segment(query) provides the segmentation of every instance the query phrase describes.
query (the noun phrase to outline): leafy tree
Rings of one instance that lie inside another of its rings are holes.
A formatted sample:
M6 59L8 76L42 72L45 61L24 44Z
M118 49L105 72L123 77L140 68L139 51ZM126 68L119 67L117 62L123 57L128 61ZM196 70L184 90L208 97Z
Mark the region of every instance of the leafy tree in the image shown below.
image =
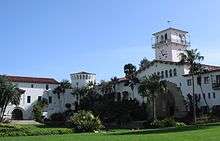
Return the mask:
M89 90L89 89L86 85L85 87L77 88L73 89L72 95L75 95L76 96L76 100L79 105L79 103L81 98L87 95Z
M24 91L17 88L16 85L12 84L7 78L6 76L0 76L0 123L3 119L3 118L7 105L10 103L17 105L19 105L20 101L21 94L25 93L24 92Z
M138 78L136 76L136 67L134 65L130 64L126 64L124 67L124 70L125 76L128 80L126 84L125 82L125 86L129 86L130 87L132 91L132 96L134 100L134 89L135 85L139 82Z
M100 95L98 94L88 95L83 98L80 103L80 110L92 111L95 115L98 115L107 128L108 126L109 128L110 123L117 123L117 125L126 125L129 121L133 120L131 121L138 120L136 121L145 120L147 116L146 108L145 106L147 105L140 105L138 101L136 100L129 100L115 101L113 97L112 98L111 93L108 94Z
M192 79L192 86L193 102L193 119L195 124L196 122L196 102L195 89L195 85L194 87L195 83L193 82L195 82L194 78L196 74L197 75L200 71L201 73L201 66L200 62L204 60L204 55L203 57L197 49L193 49L189 50L185 50L185 52L180 54L181 59L180 62L183 63L187 63L189 67L189 74L191 75Z
M163 93L165 93L167 88L165 83L164 81L160 81L160 77L157 75L154 74L148 77L145 77L143 81L140 82L140 85L138 89L139 93L143 96L149 98L147 99L151 101L149 102L152 102L153 112L153 119L154 121L157 120L156 111L156 100L157 96Z
M34 119L38 122L43 122L43 120L42 116L44 108L48 105L48 103L47 99L43 98L43 99L37 102L33 107L33 111Z

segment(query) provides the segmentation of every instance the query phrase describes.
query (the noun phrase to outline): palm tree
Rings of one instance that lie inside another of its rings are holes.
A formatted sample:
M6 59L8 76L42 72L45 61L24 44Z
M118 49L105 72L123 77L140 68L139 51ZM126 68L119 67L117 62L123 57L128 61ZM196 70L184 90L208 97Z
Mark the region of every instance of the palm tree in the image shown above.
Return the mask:
M53 91L54 94L56 94L59 102L59 107L61 112L61 107L60 94L64 94L66 91L66 89L71 89L72 88L71 83L67 80L62 80L59 85L59 86L56 87Z
M126 64L124 67L124 70L125 76L128 80L128 82L124 84L126 85L124 86L128 86L130 87L132 91L132 96L134 100L134 89L135 85L139 82L138 78L136 76L136 67L133 65L129 63L130 64Z
M157 96L161 94L166 92L167 88L165 82L166 81L160 81L160 77L157 75L153 74L148 77L145 77L140 83L140 87L139 85L138 91L142 96L147 97L150 102L152 102L153 114L153 119L154 121L157 120L156 109L156 100Z
M16 85L12 84L7 78L6 76L0 76L0 123L3 119L4 115L7 105L10 103L17 105L21 102L20 101L21 94L22 94L26 91L17 88Z
M116 86L118 82L118 78L116 76L112 78L111 79L111 83L113 87L114 93L116 93Z
M109 82L105 82L107 81L102 80L99 86L102 93L103 94L107 94L112 93L112 88L113 88L111 83Z
M151 64L151 60L150 62L147 58L143 58L140 62L139 67L140 70L142 70L149 67Z
M89 88L88 86L84 86L86 87L77 88L73 90L72 95L75 95L76 97L77 104L81 103L80 102L80 99L88 94Z
M200 62L204 60L204 56L201 56L197 49L193 49L189 50L185 50L185 52L184 53L180 53L181 60L179 61L182 63L187 63L189 67L189 74L191 75L192 79L192 86L193 102L193 118L195 124L196 122L196 101L194 81L195 81L194 79L195 75L197 75L200 71L201 73L201 66Z

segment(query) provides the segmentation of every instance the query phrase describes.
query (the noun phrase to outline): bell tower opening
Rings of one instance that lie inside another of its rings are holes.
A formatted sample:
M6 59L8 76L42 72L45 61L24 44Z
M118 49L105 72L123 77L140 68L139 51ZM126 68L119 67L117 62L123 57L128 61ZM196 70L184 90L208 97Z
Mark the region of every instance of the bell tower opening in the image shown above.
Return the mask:
M180 61L180 57L179 54L185 51L190 45L189 39L189 35L187 31L185 31L173 28L170 28L154 33L152 39L152 48L155 49L155 59L158 60L167 61L178 62Z

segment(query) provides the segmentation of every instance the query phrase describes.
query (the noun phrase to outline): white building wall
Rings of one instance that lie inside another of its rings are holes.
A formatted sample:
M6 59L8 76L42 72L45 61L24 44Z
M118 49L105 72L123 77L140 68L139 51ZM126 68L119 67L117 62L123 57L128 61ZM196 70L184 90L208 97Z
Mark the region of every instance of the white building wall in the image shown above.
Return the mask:
M158 72L160 72L160 76L161 75L161 71L170 70L171 69L172 70L176 69L177 73L177 76L174 76L170 77L166 78L164 73L164 78L161 80L166 80L170 82L174 83L180 88L185 99L186 100L188 100L188 96L186 95L191 94L192 96L192 86L188 86L187 84L187 80L192 78L190 77L192 76L187 76L185 75L189 73L188 66L186 65L178 65L166 63L154 63L153 65L141 72L137 74L137 76L140 81L146 76L148 77L148 76ZM210 108L215 105L220 105L220 89L215 91L212 87L212 83L215 82L215 77L216 75L220 75L220 72L209 72L211 73L202 74L202 88L204 95L205 93L206 100ZM201 89L199 85L197 83L197 77L195 77L195 94L200 94L201 98L198 104L198 106L206 106L205 102L203 98ZM129 93L130 98L132 98L132 92L130 88L131 87L126 86L125 87L123 82L117 85L117 92L119 92L128 91ZM138 89L139 85L137 84L134 90L135 94L135 98L139 100L142 103L143 99L138 92ZM207 77L207 75L210 79L208 84L204 84L204 77ZM208 97L208 93L210 93L210 98ZM215 93L215 98L213 97L213 93Z
M12 111L16 108L21 109L23 113L23 119L33 119L33 113L32 115L33 105L38 101L38 97L41 96L41 98L48 98L47 91L51 91L56 87L59 85L55 84L48 84L50 89L46 90L46 84L28 83L16 82L18 83L15 83L19 89L25 90L25 93L21 95L20 104L16 106L11 104L8 105L10 106L7 106L5 114L6 117L11 117L11 115ZM29 95L30 97L30 103L27 102L27 99ZM31 87L32 85L33 87L33 88Z
M70 75L71 79L72 87L74 88L78 88L76 87L80 88L85 86L89 83L91 82L91 83L95 84L96 82L96 75L91 73L74 73Z

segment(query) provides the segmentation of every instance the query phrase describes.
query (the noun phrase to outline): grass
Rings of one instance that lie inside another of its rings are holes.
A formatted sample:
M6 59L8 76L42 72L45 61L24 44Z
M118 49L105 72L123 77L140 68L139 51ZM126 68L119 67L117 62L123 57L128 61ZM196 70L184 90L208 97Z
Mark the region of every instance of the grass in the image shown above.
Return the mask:
M220 125L218 124L219 125L200 126L199 128L194 126L180 129L176 129L172 128L155 130L142 130L138 131L120 130L116 130L116 132L104 133L84 133L78 134L78 133L62 135L44 136L34 136L22 137L24 136L16 137L2 137L1 136L0 141L72 141L124 141L219 141L220 139Z

